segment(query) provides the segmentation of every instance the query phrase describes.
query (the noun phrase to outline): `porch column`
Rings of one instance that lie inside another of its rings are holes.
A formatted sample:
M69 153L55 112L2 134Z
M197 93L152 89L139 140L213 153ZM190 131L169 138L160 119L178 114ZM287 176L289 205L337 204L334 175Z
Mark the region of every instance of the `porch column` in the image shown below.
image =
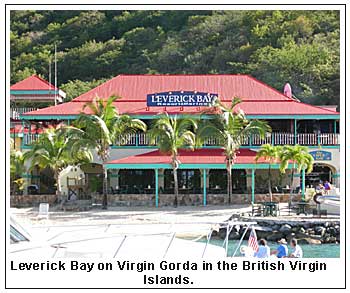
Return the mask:
M22 151L24 147L25 143L25 123L23 119L22 121L22 132L23 134L21 142L20 150Z
M301 186L302 190L301 189L302 193L302 200L305 200L305 169L302 169L302 182Z
M251 194L252 192L251 196L251 200L252 204L254 204L255 198L255 169L252 169L251 172Z
M158 176L158 169L155 169L155 206L158 207L159 205L159 197L158 199L159 193L158 193L159 191Z
M203 169L203 205L206 206L207 202L207 183L206 185L207 175L206 177L207 173L207 170L205 169Z
M297 121L298 120L294 119L294 144L297 144Z

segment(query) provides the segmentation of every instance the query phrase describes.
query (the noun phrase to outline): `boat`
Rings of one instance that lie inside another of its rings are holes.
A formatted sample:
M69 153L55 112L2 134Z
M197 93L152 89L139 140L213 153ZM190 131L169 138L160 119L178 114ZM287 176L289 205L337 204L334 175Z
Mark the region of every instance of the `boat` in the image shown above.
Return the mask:
M320 195L315 198L315 202L320 206L318 208L321 210L326 210L327 212L327 214L336 215L340 215L340 196L338 195Z
M46 255L55 258L140 258L144 257L159 258L190 258L188 257L201 258L205 257L221 258L227 256L228 242L228 237L223 247L210 244L211 233L217 224L211 223L196 225L196 223L174 224L148 224L122 225L118 224L108 225L76 225L54 226L36 226L29 229L23 227L13 218L11 218L10 229L11 244L10 247L10 255L16 257L35 256L39 257ZM197 227L197 237L193 240L186 239L183 235L190 235ZM219 225L226 225L229 233L233 226L237 222L226 222ZM200 234L208 239L205 242L197 241Z

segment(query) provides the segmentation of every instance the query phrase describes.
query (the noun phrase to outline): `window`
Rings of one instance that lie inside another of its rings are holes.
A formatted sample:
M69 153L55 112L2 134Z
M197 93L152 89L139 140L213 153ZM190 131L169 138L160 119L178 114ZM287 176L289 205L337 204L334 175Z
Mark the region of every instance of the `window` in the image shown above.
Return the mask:
M198 170L177 169L178 180L178 184L179 188L196 189L196 190L200 189L201 175L199 170ZM164 186L166 190L170 190L174 188L173 170L165 170L164 175Z

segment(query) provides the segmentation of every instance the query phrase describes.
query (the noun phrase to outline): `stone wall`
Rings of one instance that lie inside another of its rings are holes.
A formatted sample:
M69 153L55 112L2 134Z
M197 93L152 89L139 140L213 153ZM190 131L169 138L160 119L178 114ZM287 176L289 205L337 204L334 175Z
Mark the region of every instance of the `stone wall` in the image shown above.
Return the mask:
M13 207L28 207L37 206L41 203L48 203L51 205L55 203L56 203L57 197L54 193L50 195L11 195L10 198L10 206Z
M284 238L288 241L293 238L296 238L300 244L311 244L334 243L340 243L340 223L339 219L317 219L313 218L305 220L301 219L292 219L288 220L284 219L276 219L272 220L250 217L249 218L241 217L236 220L241 221L258 222L254 226L258 239L264 238L269 242L276 242L282 238ZM243 224L234 226L229 235L229 239L239 239L243 236L246 226ZM215 238L225 239L227 230L225 226L216 231L211 235ZM250 234L249 232L245 234L244 240L248 240Z
M119 195L108 195L108 204L112 206L155 206L155 194L121 194ZM179 194L178 199L178 205L183 206L196 206L203 205L203 194ZM207 205L223 205L228 203L227 194L209 194L207 197ZM231 204L251 204L251 195L245 194L241 195L233 194L231 200ZM160 206L170 206L174 205L174 194L159 194L158 202ZM289 194L273 194L273 201L280 202L288 202L289 198ZM255 195L255 202L269 201L270 197L265 194ZM102 202L103 195L92 195L92 201L97 204L101 204ZM299 198L295 197L292 200L300 200L300 195Z
M108 194L108 205L115 206L155 206L155 194L126 194L114 195ZM60 202L67 197L63 194L60 199L55 195L10 195L10 203L11 207L26 207L38 205L38 204L47 202L51 205L56 202ZM178 201L178 205L183 206L198 206L203 205L203 194L179 194ZM207 205L223 205L228 203L228 199L226 194L209 194L207 197ZM243 194L241 195L233 194L231 200L231 204L251 204L251 194ZM159 206L170 206L174 205L174 194L159 194ZM280 202L288 202L289 198L289 194L273 194L273 201ZM263 194L257 194L255 197L255 202L269 201L270 199L269 195ZM96 204L102 204L103 195L100 194L96 195L91 195L92 202ZM292 200L300 200L300 195L299 198L295 197Z

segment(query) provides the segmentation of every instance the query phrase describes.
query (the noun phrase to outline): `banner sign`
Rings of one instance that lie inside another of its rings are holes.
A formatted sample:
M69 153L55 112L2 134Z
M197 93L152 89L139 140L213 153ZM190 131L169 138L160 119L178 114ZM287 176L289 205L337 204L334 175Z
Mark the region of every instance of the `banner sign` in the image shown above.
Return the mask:
M147 94L147 106L210 106L218 96L218 94L200 92L192 91L171 91L167 92L164 92L151 94Z
M327 151L323 151L317 150L319 151L313 151L309 153L313 156L314 160L319 161L332 160L332 153Z

